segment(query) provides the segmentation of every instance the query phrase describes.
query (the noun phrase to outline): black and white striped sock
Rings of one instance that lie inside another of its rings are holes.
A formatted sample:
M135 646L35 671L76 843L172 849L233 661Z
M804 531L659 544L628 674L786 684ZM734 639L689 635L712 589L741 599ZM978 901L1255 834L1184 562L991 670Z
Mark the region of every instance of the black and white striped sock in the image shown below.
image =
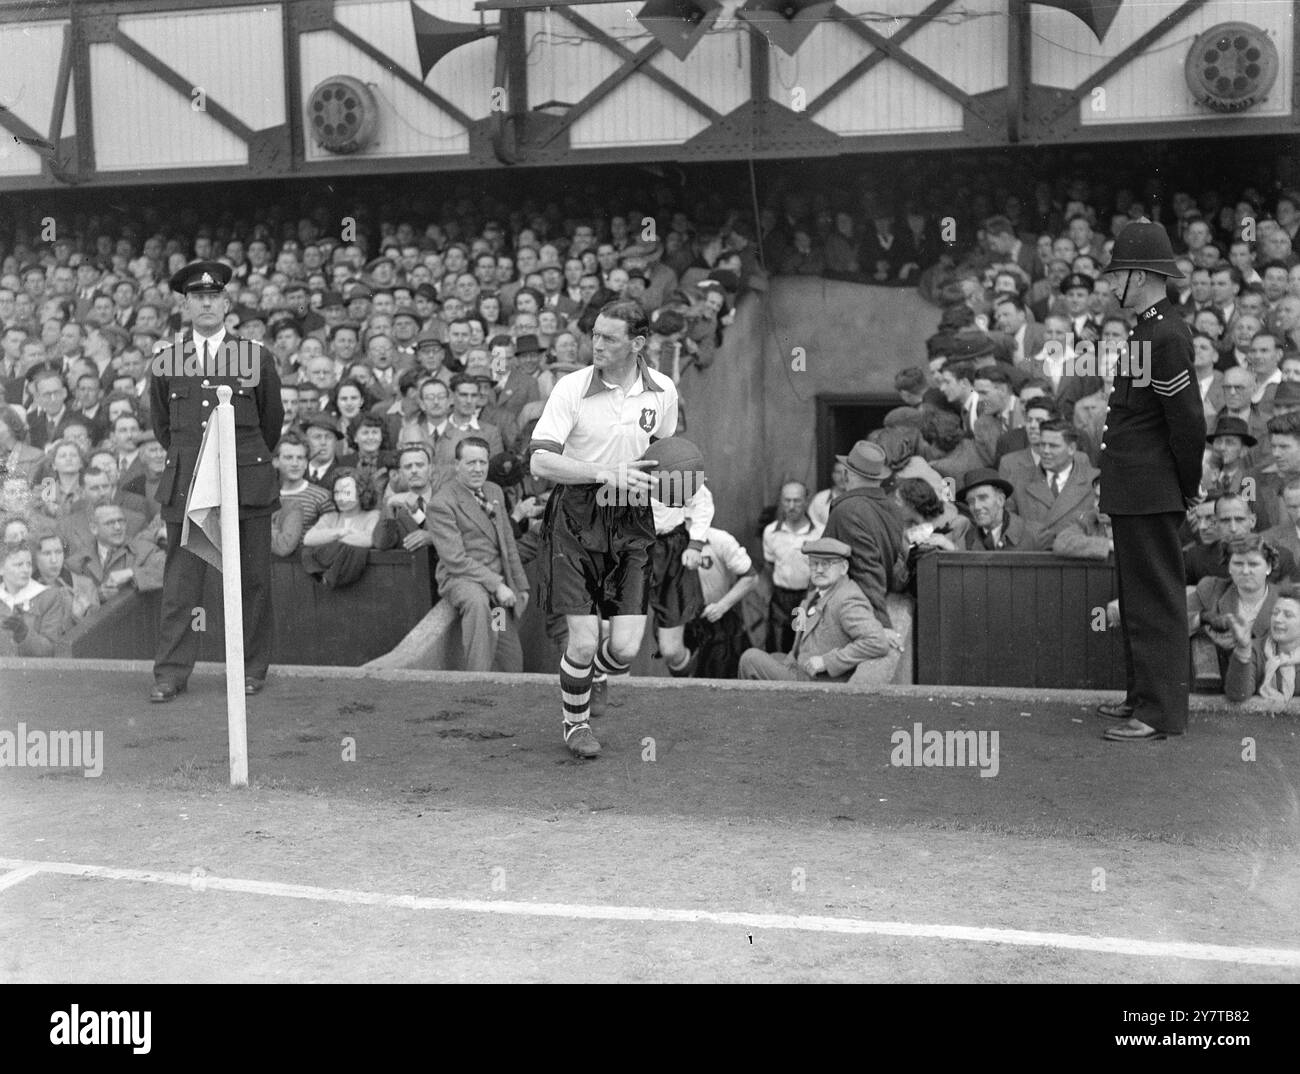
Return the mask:
M561 658L560 669L560 680L565 724L576 724L588 722L590 714L589 707L593 668L593 664L579 665L571 661L567 654Z

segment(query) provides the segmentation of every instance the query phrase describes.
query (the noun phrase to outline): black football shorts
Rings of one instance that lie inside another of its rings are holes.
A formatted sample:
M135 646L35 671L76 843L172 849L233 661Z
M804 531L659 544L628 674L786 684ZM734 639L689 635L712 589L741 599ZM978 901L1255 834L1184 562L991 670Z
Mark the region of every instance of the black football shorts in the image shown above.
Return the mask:
M540 582L545 610L558 615L597 615L605 619L617 615L647 615L651 586L650 550L656 538L651 506L606 506L596 500L601 484L557 485L548 502L544 522L546 548L539 557Z
M656 629L682 626L700 616L705 606L698 571L688 569L682 565L682 554L688 547L690 539L688 528L683 524L668 533L657 536L651 550L652 584L650 603Z

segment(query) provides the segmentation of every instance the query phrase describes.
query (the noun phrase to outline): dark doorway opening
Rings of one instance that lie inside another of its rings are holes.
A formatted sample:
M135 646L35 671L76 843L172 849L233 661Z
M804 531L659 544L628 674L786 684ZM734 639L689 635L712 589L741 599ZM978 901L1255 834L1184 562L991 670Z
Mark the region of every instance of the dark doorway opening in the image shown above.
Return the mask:
M816 406L817 489L825 488L830 485L835 456L848 454L854 444L865 437L872 431L883 427L886 413L902 404L897 398L881 394L834 394L817 396Z

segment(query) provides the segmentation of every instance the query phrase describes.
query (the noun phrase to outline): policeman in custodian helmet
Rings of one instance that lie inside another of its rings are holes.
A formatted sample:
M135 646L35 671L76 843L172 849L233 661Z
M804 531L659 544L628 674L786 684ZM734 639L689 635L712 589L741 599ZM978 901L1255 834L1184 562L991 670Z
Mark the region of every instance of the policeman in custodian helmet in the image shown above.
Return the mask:
M1101 511L1111 518L1126 666L1125 702L1099 706L1101 715L1125 721L1108 729L1103 736L1110 741L1147 741L1184 733L1188 721L1189 663L1183 560L1178 530L1187 509L1198 501L1206 430L1203 406L1193 369L1191 333L1166 296L1166 278L1182 278L1163 226L1141 220L1125 227L1116 239L1105 273L1122 306L1138 315L1115 377L1101 443Z

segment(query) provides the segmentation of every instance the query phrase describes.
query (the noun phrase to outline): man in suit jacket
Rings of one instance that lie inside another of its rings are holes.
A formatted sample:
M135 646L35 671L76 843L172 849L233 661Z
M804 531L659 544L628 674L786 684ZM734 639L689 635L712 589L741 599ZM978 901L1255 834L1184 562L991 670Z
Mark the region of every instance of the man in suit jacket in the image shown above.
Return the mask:
M479 437L487 441L493 457L505 450L501 432L498 427L487 422L478 420L477 414L482 398L478 380L466 372L452 377L451 386L453 409L448 418L448 431L454 442L470 436Z
M848 456L835 456L846 468L847 490L833 502L823 535L847 544L852 549L848 576L861 587L882 626L893 627L886 606L886 593L901 591L906 585L908 548L902 516L881 486L890 475L884 450L877 444L864 440L856 443Z
M273 632L271 604L271 523L278 505L278 477L272 463L272 451L284 422L279 380L273 355L255 341L242 339L224 327L231 303L225 291L233 270L223 262L195 261L171 276L171 290L183 296L192 326L153 356L151 384L151 419L156 438L168 454L156 493L167 532L166 563L151 702L169 702L184 690L198 654L199 634L192 629L193 608L201 606L208 564L180 545L188 495L205 428L218 403L216 388L230 386L234 413L243 598L246 694L256 694L263 688L270 661Z
M1030 472L1022 482L1014 485L1014 508L1024 521L1040 527L1049 545L1061 529L1096 507L1092 481L1096 473L1090 464L1080 465L1076 460L1078 434L1067 422L1057 419L1043 423L1040 432L1039 453L1042 465Z
M163 550L151 537L152 530L128 540L126 516L122 507L109 503L101 503L92 509L89 522L90 544L70 552L68 560L71 571L93 579L101 600L106 600L124 590L132 588L140 593L161 589L164 583L165 557Z
M306 477L311 484L327 489L331 488L333 475L339 469L351 466L355 460L353 456L338 453L343 434L339 428L337 417L324 412L319 412L310 416L304 424L304 434L309 446L309 462Z
M1004 368L996 365L978 369L975 374L974 389L980 399L979 414L975 421L974 437L983 466L997 465L997 444L1006 433L1024 425L1024 413L1019 399L1012 393L1010 377Z
M517 626L528 600L528 584L516 545L501 488L486 480L491 449L485 439L472 435L456 443L456 476L441 488L429 504L427 524L437 553L436 577L440 593L460 614L466 671L486 671L522 672L523 661Z
M1042 462L1039 451L1042 426L1047 422L1060 419L1060 414L1050 397L1042 396L1030 400L1025 406L1025 425L1020 429L1014 430L999 442L1000 448L1008 449L1000 456L997 466L999 473L1016 489L1032 481L1034 473L1041 470ZM1072 464L1090 468L1089 456L1076 448ZM1076 430L1078 440L1082 442L1083 434ZM1013 511L1017 506L1014 500L1009 505Z
M75 418L75 411L67 405L68 391L61 374L46 370L31 375L31 388L36 405L27 412L28 439L31 446L42 449L60 437L65 426Z
M785 681L807 681L824 677L829 681L846 682L863 661L887 657L892 649L902 651L901 639L894 630L882 628L861 589L847 576L852 549L842 541L824 537L802 544L810 567L811 585L809 594L794 613L795 636L792 651L784 654L770 654L759 648L749 648L740 658L738 678Z
M1019 369L1029 372L1031 359L1042 351L1046 339L1044 327L1029 320L1030 314L1022 299L1015 295L1001 294L995 300L994 313L997 327L1012 343L1012 362Z
M957 500L968 505L973 523L965 535L964 551L1042 551L1050 549L1051 541L1046 539L1038 525L1028 523L1007 509L1006 504L1014 488L993 469L983 468L968 473L956 495Z

